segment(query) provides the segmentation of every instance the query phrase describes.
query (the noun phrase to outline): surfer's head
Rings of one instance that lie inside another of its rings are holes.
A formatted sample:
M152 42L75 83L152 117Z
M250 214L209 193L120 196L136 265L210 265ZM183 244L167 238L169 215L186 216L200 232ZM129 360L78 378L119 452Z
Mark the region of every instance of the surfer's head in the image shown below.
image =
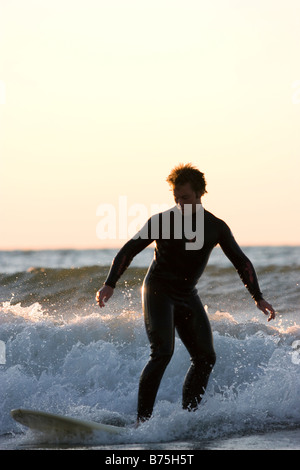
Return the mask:
M201 203L201 198L206 192L206 182L203 173L189 163L187 164L180 164L173 169L167 178L167 181L171 186L176 204L181 208L182 212L184 212L184 204L192 206L192 211L195 212L197 204Z
M206 192L206 183L204 173L201 172L190 163L184 164L182 163L173 168L166 180L170 185L172 190L176 187L186 185L184 184L189 183L192 189L197 195L197 197L203 196Z

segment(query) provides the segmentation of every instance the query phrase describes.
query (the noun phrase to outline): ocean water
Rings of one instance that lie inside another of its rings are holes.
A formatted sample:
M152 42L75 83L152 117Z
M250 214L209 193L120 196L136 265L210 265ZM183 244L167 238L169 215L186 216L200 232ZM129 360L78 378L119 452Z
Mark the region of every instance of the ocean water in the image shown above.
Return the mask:
M116 250L0 251L0 449L70 448L107 449L239 449L243 448L300 449L300 441L300 247L243 247L245 252L253 262L265 297L277 311L276 321L271 322L258 310L233 267L219 248L214 250L197 288L212 325L217 361L209 382L206 394L198 411L191 414L181 409L181 390L185 374L189 366L189 356L178 337L174 354L161 383L152 419L137 429L129 428L123 436L96 435L90 441L58 443L49 439L45 443L41 437L12 420L10 410L14 408L30 408L119 425L129 425L135 422L139 376L149 356L149 345L145 334L141 304L141 284L153 254L153 249L146 249L136 257L121 279L111 301L101 311L95 301L95 293L104 281Z

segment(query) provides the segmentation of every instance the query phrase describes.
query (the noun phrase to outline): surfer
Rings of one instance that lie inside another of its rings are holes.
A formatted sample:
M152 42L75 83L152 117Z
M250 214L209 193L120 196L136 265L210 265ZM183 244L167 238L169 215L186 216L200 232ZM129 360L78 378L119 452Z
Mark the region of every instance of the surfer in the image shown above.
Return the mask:
M207 386L208 380L216 360L211 329L209 321L196 289L196 285L206 266L212 249L218 244L234 266L258 307L267 316L269 321L275 318L275 312L272 306L263 298L253 265L240 248L226 223L209 212L202 208L201 198L207 192L204 174L190 164L180 164L172 170L167 180L172 189L176 205L173 209L151 217L140 231L122 247L114 259L104 285L96 294L96 299L100 307L104 307L106 303L113 294L117 282L135 256L152 242L156 243L154 257L143 283L142 296L145 325L151 348L151 355L140 377L138 399L137 422L145 421L151 417L157 392L164 372L172 356L174 348L175 329L190 355L191 364L184 381L182 396L182 408L192 411L197 409ZM182 235L178 238L178 221L188 218L188 209L195 236L192 240L186 237L183 222L180 229ZM202 209L203 217L201 227L204 237L203 241L195 249L191 249L190 243L196 242L199 220L198 213ZM177 218L180 210L181 219Z

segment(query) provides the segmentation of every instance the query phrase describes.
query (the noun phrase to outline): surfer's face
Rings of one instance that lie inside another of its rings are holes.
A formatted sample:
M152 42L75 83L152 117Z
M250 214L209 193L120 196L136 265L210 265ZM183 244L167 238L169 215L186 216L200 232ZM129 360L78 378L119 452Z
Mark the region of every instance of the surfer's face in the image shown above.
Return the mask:
M193 190L190 184L191 183L185 183L187 184L175 186L173 190L174 199L176 204L184 214L184 205L192 205L188 207L192 207L192 212L196 212L196 206L197 204L201 204L201 200L199 195Z

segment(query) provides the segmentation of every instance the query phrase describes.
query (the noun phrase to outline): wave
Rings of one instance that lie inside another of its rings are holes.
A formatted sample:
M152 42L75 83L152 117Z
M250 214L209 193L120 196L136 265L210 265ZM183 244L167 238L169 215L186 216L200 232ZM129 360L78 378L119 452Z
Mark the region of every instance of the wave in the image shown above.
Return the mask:
M26 270L15 273L0 273L0 302L20 303L24 306L28 306L36 302L49 312L55 315L58 311L61 315L68 312L77 313L91 311L95 305L95 293L103 284L107 276L110 266L86 266L75 268L65 268L31 267ZM233 266L227 264L222 266L214 264L208 266L198 284L201 298L203 294L204 302L219 308L229 309L231 304L241 305L248 296ZM274 300L277 309L284 312L299 312L299 287L300 267L276 266L271 264L259 268L257 271L262 291L267 293L268 298ZM124 303L133 293L137 303L140 299L140 289L148 267L131 266L126 270L118 284L114 297Z
M54 313L59 309L61 313L69 311L79 311L88 307L94 305L95 293L103 285L110 267L89 266L80 268L61 268L57 269L49 268L30 268L26 271L13 274L0 274L0 281L1 287L0 302L9 301L13 304L22 303L23 306L30 305L36 301L50 312ZM144 276L146 272L146 268L136 268L128 270L123 280L128 288L137 287L141 285Z
M24 432L24 428L12 421L9 415L10 409L19 407L32 408L111 423L129 423L135 420L139 376L149 356L149 346L145 331L141 304L140 289L152 255L151 251L134 261L124 274L109 305L100 310L95 301L95 294L106 278L114 251L100 251L102 266L94 265L98 251L67 251L61 252L0 253L6 272L0 273L0 434ZM298 249L275 249L251 248L248 253L256 268L262 290L279 313L275 322L267 323L265 317L256 308L233 267L220 251L216 249L198 285L198 289L212 326L217 359L204 400L198 412L190 414L181 410L181 390L185 373L189 366L189 357L183 345L177 337L174 355L162 380L152 419L138 430L131 430L125 438L125 443L138 442L165 442L179 440L211 439L238 433L247 433L300 426L299 391L300 358L299 353L299 262ZM116 437L108 437L108 444L118 443Z
M32 408L106 422L128 424L135 420L138 384L140 373L148 358L149 350L141 312L124 308L113 314L96 311L87 316L74 316L68 319L47 315L40 304L35 303L25 307L7 302L1 307L0 326L0 337L6 348L5 362L0 367L1 386L0 393L0 433L19 433L25 430L9 418L10 409L19 407ZM283 331L276 327L256 322L237 322L229 312L217 312L208 315L212 325L217 359L201 408L195 413L187 413L181 409L181 390L185 372L189 366L189 357L181 341L177 337L174 355L167 369L158 394L153 417L146 425L137 430L129 432L123 439L127 442L163 442L182 439L216 438L226 435L296 426L300 425L299 392L300 376L299 357L294 347L299 335L299 327L295 326ZM119 437L108 437L110 443L118 442Z

